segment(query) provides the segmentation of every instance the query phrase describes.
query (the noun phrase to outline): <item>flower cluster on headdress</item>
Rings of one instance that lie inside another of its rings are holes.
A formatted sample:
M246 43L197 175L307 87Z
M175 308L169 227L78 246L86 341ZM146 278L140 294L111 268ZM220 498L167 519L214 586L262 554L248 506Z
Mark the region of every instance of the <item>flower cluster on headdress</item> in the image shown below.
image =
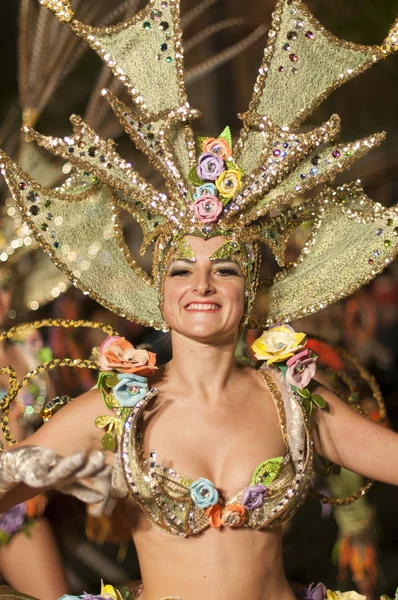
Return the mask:
M305 405L311 415L313 404L321 408L325 408L326 404L325 400L319 395L311 393L307 386L314 377L316 372L316 362L318 357L312 349L305 347L307 343L305 333L298 333L290 326L286 324L280 324L271 327L260 336L251 346L257 360L266 360L268 365L275 363L283 373L287 381L302 398Z
M188 178L194 189L192 195L193 201L192 208L196 216L204 223L211 223L217 221L223 209L235 194L240 191L242 184L243 171L235 162L232 156L232 140L230 128L226 127L218 138L199 138L198 145L200 152L196 166L191 169Z
M156 363L156 354L144 349L137 349L123 337L117 336L108 336L99 349L99 365L101 370L98 378L97 387L102 393L107 408L116 409L120 412L133 407L148 394L149 389L147 378L157 370ZM100 415L96 420L96 426L100 428L108 427L107 433L103 436L102 443L105 449L114 451L116 443L114 433L121 435L121 420L119 416Z

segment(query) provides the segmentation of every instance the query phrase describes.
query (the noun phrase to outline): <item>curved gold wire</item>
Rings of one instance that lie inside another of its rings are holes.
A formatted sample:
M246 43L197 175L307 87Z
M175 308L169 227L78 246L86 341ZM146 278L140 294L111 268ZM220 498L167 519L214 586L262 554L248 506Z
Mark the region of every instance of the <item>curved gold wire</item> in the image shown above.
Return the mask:
M62 358L64 359L54 359L38 366L29 372L19 381L15 371L12 367L4 367L0 369L0 375L7 375L9 379L9 390L0 403L1 428L9 446L15 445L16 441L9 428L9 412L11 403L19 393L22 387L26 385L33 379L44 372L51 370L57 367L62 366L81 368L87 368L95 370L99 369L98 364L91 360ZM53 327L76 328L83 327L97 329L101 330L109 335L119 335L111 326L106 324L84 320L44 319L42 320L20 324L5 331L0 334L0 341L11 338L23 331L45 327Z

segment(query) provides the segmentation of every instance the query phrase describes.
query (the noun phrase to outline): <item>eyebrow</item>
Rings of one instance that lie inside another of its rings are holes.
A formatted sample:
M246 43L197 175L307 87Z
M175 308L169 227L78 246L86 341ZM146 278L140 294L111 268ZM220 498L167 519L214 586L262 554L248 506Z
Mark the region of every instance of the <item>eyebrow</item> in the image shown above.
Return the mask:
M209 261L213 264L228 263L232 263L239 266L239 263L231 259L219 259L211 260L211 262L209 257ZM196 258L195 260L191 260L186 258L174 258L170 264L170 267L173 263L177 262L180 262L189 264L193 264L196 262Z

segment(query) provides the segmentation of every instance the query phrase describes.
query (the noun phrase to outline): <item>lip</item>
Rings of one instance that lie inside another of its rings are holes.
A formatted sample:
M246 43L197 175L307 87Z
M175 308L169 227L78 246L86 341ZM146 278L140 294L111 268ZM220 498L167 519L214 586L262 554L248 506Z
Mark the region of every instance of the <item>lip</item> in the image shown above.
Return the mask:
M190 302L183 308L188 312L198 312L215 313L220 311L221 307L218 303Z

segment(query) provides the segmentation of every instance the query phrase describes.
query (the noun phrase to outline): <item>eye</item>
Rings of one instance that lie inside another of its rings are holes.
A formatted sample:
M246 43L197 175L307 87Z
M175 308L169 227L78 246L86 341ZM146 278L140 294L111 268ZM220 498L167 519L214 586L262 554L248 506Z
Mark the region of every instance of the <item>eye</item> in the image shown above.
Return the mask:
M190 274L191 273L188 269L182 268L174 268L176 269L172 269L169 274L170 277L184 277Z
M229 267L224 266L217 269L217 273L223 276L239 276L239 272L237 268L231 267L233 266Z

